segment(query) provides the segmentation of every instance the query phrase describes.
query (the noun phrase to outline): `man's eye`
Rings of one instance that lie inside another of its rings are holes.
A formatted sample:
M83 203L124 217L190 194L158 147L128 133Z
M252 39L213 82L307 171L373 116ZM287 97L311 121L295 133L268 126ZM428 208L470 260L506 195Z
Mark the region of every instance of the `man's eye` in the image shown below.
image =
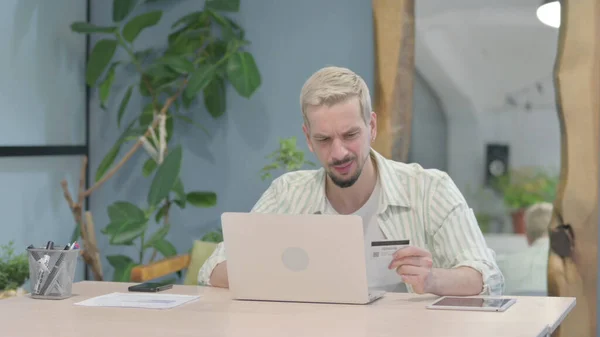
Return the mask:
M352 132L354 133L347 134L346 137L349 138L353 138L359 134L356 132Z

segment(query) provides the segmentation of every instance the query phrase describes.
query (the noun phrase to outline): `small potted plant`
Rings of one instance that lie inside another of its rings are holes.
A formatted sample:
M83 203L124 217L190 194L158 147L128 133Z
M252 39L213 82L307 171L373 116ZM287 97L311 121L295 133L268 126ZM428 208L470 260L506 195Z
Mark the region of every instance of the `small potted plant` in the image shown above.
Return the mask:
M0 299L6 298L24 293L22 286L29 277L29 266L27 253L15 254L14 243L15 242L11 241L8 244L0 245Z
M541 202L553 202L556 195L556 190L558 181L557 177L539 168L527 168L511 170L507 175L495 179L493 185L498 192L502 195L504 203L511 213L513 224L513 229L515 233L521 234L525 233L524 213L526 208L534 204Z

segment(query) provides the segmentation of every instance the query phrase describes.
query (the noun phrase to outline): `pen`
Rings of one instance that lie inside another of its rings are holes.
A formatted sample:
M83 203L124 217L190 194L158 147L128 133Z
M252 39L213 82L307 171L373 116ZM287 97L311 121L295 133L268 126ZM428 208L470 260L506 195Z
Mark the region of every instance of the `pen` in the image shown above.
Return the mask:
M36 252L30 251L32 252L30 252L32 256L36 261L40 259L39 254ZM32 245L30 245L26 248L29 250L36 248Z
M65 257L65 253L59 253L61 254L54 266L50 274L47 278L45 283L40 292L41 294L45 295L48 290L50 287L58 277L58 273L60 269L60 266ZM70 250L70 245L66 245L63 250L66 251Z
M36 252L32 252L32 255L38 264L40 269L39 268L38 277L34 286L33 291L34 293L39 294L40 287L43 279L44 273L49 271L48 269L48 265L50 258L49 254L45 254L41 259ZM54 245L53 241L48 241L45 248L47 250L53 249ZM27 248L34 248L32 244Z

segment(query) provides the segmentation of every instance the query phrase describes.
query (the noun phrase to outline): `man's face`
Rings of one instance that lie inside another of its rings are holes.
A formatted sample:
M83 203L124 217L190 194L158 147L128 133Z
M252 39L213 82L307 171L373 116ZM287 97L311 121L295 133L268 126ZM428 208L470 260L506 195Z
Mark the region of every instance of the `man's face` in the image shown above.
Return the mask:
M311 108L307 113L308 125L304 125L303 129L306 136L309 148L317 157L334 183L339 187L344 188L352 186L359 178L365 163L369 156L371 142L376 133L376 114L371 112L371 119L367 126L363 120L358 98L353 98L344 102L329 107L325 106Z

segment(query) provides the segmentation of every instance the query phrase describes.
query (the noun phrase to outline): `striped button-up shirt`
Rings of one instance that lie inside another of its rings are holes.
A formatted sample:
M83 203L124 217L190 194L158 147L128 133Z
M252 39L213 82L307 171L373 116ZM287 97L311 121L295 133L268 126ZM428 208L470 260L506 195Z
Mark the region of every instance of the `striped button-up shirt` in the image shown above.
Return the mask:
M434 268L455 268L463 266L470 267L482 273L484 287L481 294L498 295L502 294L504 286L504 278L495 261L495 253L487 247L472 210L450 177L444 172L434 169L425 169L417 164L408 164L389 160L372 149L371 154L377 166L382 193L376 217L379 226L387 239L399 240L408 239L412 245L429 250L432 255ZM325 213L326 203L325 186L326 172L322 168L317 170L305 170L286 173L274 180L271 185L263 194L251 211L263 213L308 214ZM225 245L220 243L198 272L198 284L210 285L209 279L213 269L219 263L226 260ZM408 291L413 292L412 287L407 285Z

